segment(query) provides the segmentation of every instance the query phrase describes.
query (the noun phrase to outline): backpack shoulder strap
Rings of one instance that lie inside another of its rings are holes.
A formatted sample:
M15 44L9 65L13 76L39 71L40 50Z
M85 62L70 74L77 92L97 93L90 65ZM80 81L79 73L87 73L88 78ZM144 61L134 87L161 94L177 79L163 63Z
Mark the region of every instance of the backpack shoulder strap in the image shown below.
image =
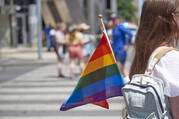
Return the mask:
M165 54L172 50L174 50L179 51L179 49L177 49L169 47L170 48L166 48L159 51L154 57L151 63L147 68L147 71L146 69L145 74L149 74L150 75L155 67L155 66Z

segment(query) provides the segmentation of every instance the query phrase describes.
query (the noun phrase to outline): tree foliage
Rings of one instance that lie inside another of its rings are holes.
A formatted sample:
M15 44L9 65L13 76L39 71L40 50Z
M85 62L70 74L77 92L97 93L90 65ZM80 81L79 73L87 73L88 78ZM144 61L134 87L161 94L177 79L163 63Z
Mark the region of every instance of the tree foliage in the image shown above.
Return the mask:
M136 17L137 8L135 5L134 7L133 0L118 0L117 10L119 15L120 15L120 17L127 21L133 21L137 22L137 15Z

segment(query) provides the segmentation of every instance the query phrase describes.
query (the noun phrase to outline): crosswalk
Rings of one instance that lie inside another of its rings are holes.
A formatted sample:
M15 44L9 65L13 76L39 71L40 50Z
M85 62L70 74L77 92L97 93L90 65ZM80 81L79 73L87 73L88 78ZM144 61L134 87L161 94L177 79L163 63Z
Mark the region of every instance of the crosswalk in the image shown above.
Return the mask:
M121 119L121 111L124 105L123 97L117 97L109 99L109 103L110 109L108 110L102 108L94 105L90 104L75 108L65 112L59 111L61 104L69 97L75 86L78 80L77 79L73 80L67 79L69 78L63 79L57 78L56 75L57 74L55 65L51 65L43 67L27 73L13 80L0 84L0 119L97 119L95 118L102 119L108 119L106 118L115 119ZM63 67L65 75L69 75L68 67L64 65Z

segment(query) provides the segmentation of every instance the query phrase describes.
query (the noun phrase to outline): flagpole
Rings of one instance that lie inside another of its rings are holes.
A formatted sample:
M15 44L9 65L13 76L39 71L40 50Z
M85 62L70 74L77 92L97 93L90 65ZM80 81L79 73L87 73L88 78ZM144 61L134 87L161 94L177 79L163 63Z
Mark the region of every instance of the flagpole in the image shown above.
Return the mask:
M98 17L100 20L103 28L106 33L106 29L103 21L103 17L102 14L99 14Z
M102 14L99 14L98 17L100 19L104 32L106 35L107 39L109 43L110 45L110 43L107 33L103 20L103 18ZM111 45L110 46L111 48Z
M105 26L103 21L103 17L102 14L99 14L98 17L100 19L105 35L106 33L107 40L112 51L113 57L114 55L113 51L111 45L111 44L108 37Z

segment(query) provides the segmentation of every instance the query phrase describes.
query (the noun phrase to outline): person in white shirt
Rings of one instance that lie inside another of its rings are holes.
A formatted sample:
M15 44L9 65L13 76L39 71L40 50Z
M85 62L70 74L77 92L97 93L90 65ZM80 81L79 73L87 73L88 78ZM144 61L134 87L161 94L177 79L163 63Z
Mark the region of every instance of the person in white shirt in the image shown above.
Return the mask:
M138 32L135 41L135 56L133 62L131 66L130 73L129 77L131 78L134 74L143 74L147 67L149 63L150 65L151 60L156 53L164 48L169 47L174 47L174 43L175 45L178 40L179 32L179 1L177 0L145 0L143 5ZM174 50L173 50L169 52L163 57L162 57L158 64L155 67L151 75L159 78L164 81L165 86L164 90L164 94L169 98L170 106L173 119L179 119L179 64L179 52Z
M49 47L53 47L54 50L57 56L57 59L59 57L57 45L56 40L56 28L55 30L56 26L55 25L53 26L51 26L50 35L50 44L51 46Z
M65 23L61 23L57 24L58 29L55 34L57 45L58 58L58 62L57 66L58 70L58 77L60 77L64 78L65 77L62 73L62 61L64 57L63 47L65 40L66 25Z

